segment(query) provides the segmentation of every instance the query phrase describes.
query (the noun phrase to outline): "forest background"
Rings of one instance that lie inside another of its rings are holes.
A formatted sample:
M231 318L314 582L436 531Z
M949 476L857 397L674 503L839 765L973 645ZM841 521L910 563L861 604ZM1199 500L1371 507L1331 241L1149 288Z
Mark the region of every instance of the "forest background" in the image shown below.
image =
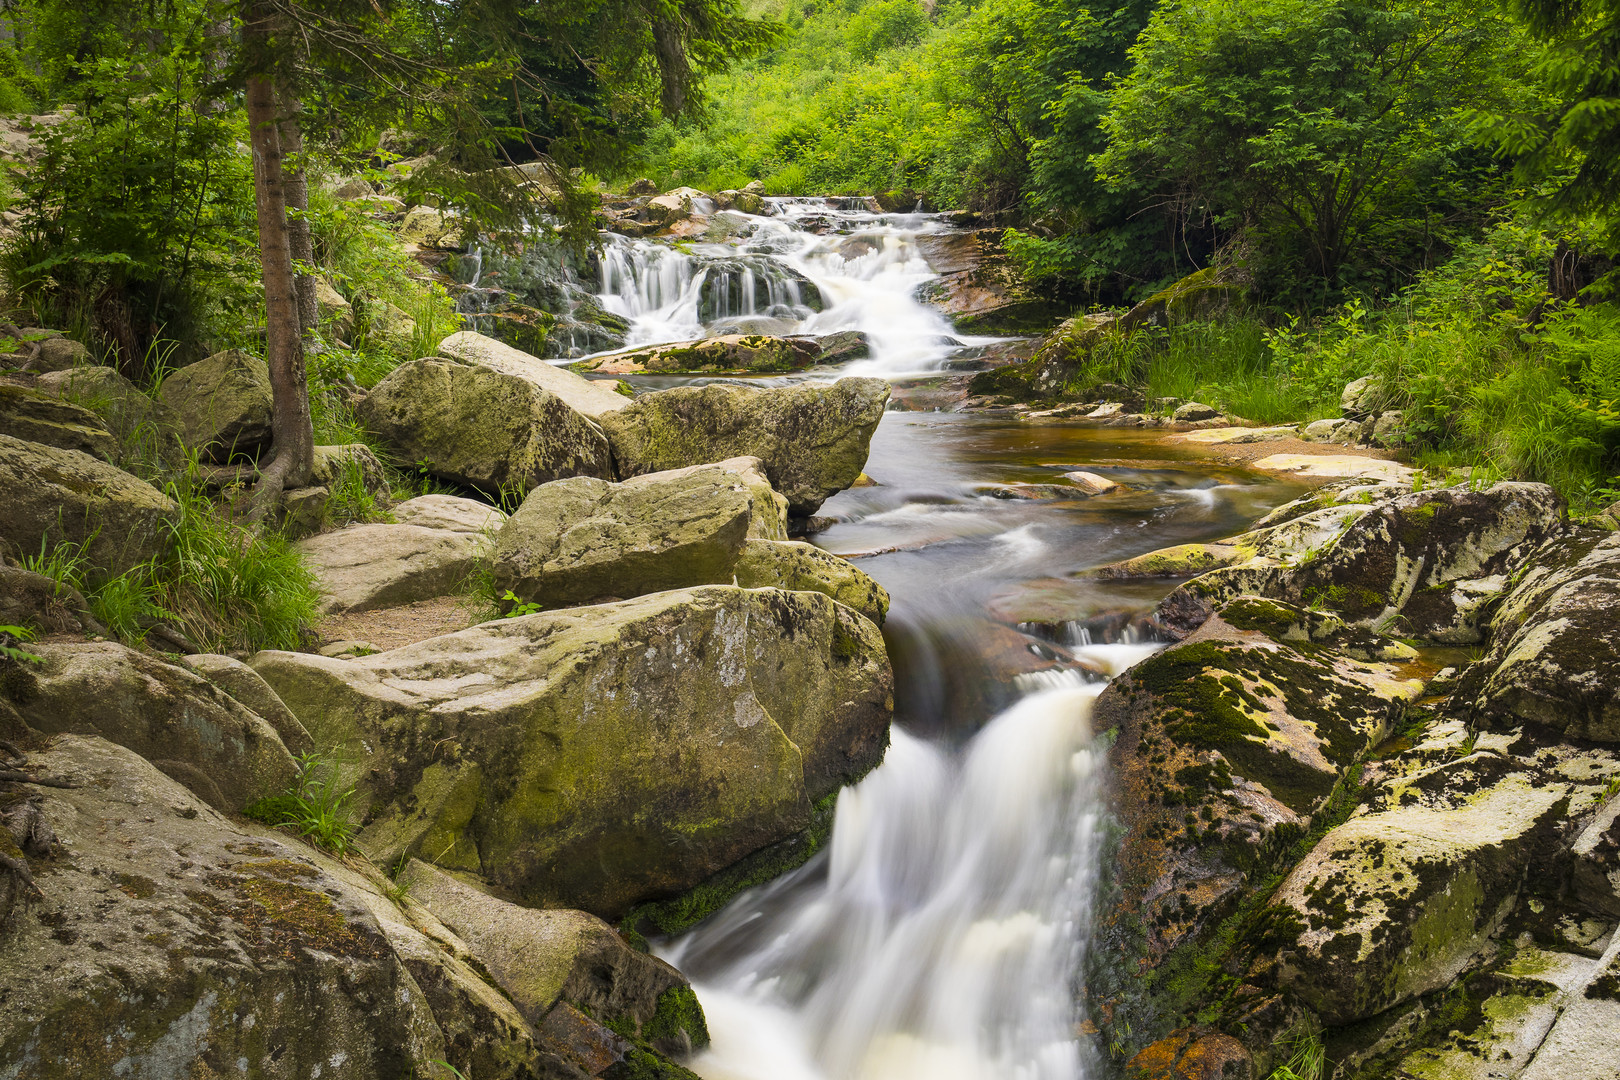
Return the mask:
M1620 314L1611 299L1620 202L1620 7L1610 0L1190 0L1076 3L1065 0L465 0L377 5L373 32L429 73L403 96L378 79L319 71L304 94L312 175L366 175L427 154L449 172L475 147L491 161L544 163L553 182L544 212L573 231L530 230L529 242L587 243L596 187L623 188L633 176L714 190L761 180L770 194L882 194L896 203L972 212L994 229L1034 290L1077 311L1129 305L1198 270L1238 285L1243 299L1222 312L1103 340L1063 390L1073 397L1104 381L1142 385L1151 397L1197 398L1260 423L1334 415L1345 383L1372 374L1420 465L1553 482L1583 511L1620 496ZM46 154L4 193L20 224L0 259L11 293L47 323L98 335L153 380L169 365L228 344L253 349L260 304L241 95L220 82L219 44L235 7L202 0L5 0L0 9L11 35L0 48L0 109L24 114L70 105L76 117L45 136ZM378 299L410 314L423 343L456 321L447 299L367 216L315 192L308 213L320 267L347 297ZM318 441L357 435L320 385L376 378L416 348L367 339L363 319L352 350L311 362ZM441 199L490 235L515 235L512 209L473 185Z

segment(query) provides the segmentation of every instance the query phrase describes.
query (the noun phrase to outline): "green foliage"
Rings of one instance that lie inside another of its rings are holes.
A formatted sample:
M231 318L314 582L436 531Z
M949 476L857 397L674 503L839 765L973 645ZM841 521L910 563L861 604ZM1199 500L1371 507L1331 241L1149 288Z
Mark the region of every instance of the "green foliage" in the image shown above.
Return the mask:
M1533 34L1547 46L1536 62L1535 75L1543 92L1516 110L1475 113L1475 133L1516 159L1516 174L1529 193L1529 204L1566 223L1594 215L1603 218L1609 244L1620 243L1620 91L1620 4L1613 0L1518 0L1512 5Z
M298 754L298 774L292 786L284 793L257 801L243 810L246 816L275 827L290 828L312 845L339 855L347 854L352 848L356 829L349 806L355 793L354 787L342 785L338 762L307 752Z
M177 9L148 28L164 45L145 54L122 49L69 63L59 78L70 78L82 102L71 118L39 135L43 153L22 177L22 222L0 258L10 285L46 325L86 327L132 371L142 363L154 339L186 341L229 332L256 301L249 284L256 272L250 161L238 146L245 138L239 114L213 101L203 88L209 55L204 22L188 22L188 12Z
M0 625L0 661L25 662L39 663L43 661L41 657L18 646L34 641L35 633L27 628L10 625Z
M1513 100L1525 41L1485 5L1466 0L1258 0L1195 0L1161 6L1132 50L1133 70L1114 90L1105 126L1110 142L1097 167L1115 183L1146 186L1167 210L1180 237L1201 232L1215 244L1246 229L1258 230L1258 255L1275 269L1270 292L1290 292L1285 276L1304 271L1332 287L1385 265L1420 263L1435 243L1434 225L1493 198L1488 179L1474 175L1483 162L1470 162L1461 111Z
M915 0L877 0L859 11L846 25L845 34L850 54L859 62L871 62L880 52L917 43L929 28L929 19Z
M1267 1080L1323 1080L1326 1074L1326 1054L1323 1042L1319 1034L1302 1032L1284 1037L1279 1043L1289 1054L1288 1058L1276 1067L1269 1076Z
M544 609L542 604L531 602L525 602L511 590L506 590L501 597L502 604L508 606L504 617L513 618L531 615Z

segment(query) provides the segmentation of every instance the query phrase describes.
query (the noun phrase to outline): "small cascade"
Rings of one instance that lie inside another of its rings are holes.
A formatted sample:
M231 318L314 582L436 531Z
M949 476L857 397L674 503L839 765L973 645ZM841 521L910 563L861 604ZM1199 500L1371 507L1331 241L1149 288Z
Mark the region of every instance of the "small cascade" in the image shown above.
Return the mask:
M946 318L917 300L918 290L937 277L923 251L927 243L952 229L938 214L883 214L869 198L772 198L761 216L724 210L701 242L639 239L604 233L596 304L630 323L625 343L636 347L736 332L823 336L851 330L865 332L871 344L871 357L844 368L846 374L896 375L936 370L958 347L995 340L954 335Z
M1082 964L1096 887L1102 834L1102 749L1093 741L1088 719L1098 686L1079 685L1077 676L1032 694L995 718L959 754L896 729L884 766L840 795L829 852L796 873L749 894L675 944L666 957L691 976L709 1017L714 1043L692 1065L707 1080L1074 1080L1087 1074L1086 1049L1077 1037L1072 979Z

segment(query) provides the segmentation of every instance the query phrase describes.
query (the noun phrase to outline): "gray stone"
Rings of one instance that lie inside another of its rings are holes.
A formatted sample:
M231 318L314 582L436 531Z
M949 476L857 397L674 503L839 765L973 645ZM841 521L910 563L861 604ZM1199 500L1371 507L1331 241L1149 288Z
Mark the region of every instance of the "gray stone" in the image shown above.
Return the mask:
M420 463L433 475L494 494L505 490L524 494L533 487L566 476L612 477L612 450L598 425L530 375L433 357L400 366L374 388L358 408L357 416L403 460Z
M438 494L422 495L397 504L390 509L396 523L429 528L471 533L492 533L499 530L508 516L495 506L477 500Z
M364 490L374 496L386 496L391 492L386 472L370 447L363 443L336 445L317 445L314 449L312 482L334 490L355 479Z
M1177 407L1172 415L1172 419L1179 422L1199 422L1213 419L1219 415L1219 411L1213 407L1197 402L1188 402Z
M774 587L786 590L819 592L860 613L879 626L884 624L891 599L885 589L851 562L803 542L748 539L734 568L737 586L748 588Z
M598 421L604 414L625 408L631 400L616 392L609 383L590 380L531 355L495 339L472 331L460 331L444 339L437 349L441 356L520 377L545 389L582 415Z
M1301 431L1300 436L1303 441L1354 445L1360 442L1363 434L1364 422L1345 419L1322 419L1309 424Z
M296 754L315 751L316 747L307 731L259 674L241 661L227 655L200 653L181 658L180 663L203 677L271 725L289 752Z
M1354 420L1364 420L1373 416L1374 406L1381 396L1381 380L1374 376L1368 376L1356 380L1347 385L1341 395L1341 410L1347 418Z
M294 776L296 766L273 725L201 674L111 642L67 644L39 643L30 647L44 662L27 668L27 692L13 697L17 712L32 728L46 734L96 735L138 753L221 811L234 812L254 801L284 791Z
M814 512L827 497L852 485L864 468L871 436L881 418L890 387L882 379L850 378L828 386L804 385L772 389L720 384L676 388L643 395L622 409L601 417L620 475L627 477L746 455L759 458L772 486L787 498L791 512L804 517Z
M561 480L534 489L499 532L493 558L497 596L511 590L521 601L559 607L609 598L623 599L659 591L709 584L729 584L753 515L753 496L733 472L718 466L705 465L636 477L616 485L586 476Z
M171 526L179 514L179 506L151 485L96 458L78 451L57 449L0 435L0 497L7 511L0 515L0 542L14 554L38 555L43 549L64 542L82 543L90 567L115 575L167 551L173 540Z
M8 385L0 385L0 433L17 439L67 450L79 451L109 462L117 455L117 441L104 422L94 412L44 393Z
M39 342L35 356L27 366L28 370L39 372L59 372L79 366L92 366L95 362L87 347L80 342L61 336L54 336Z
M270 442L272 431L272 395L267 366L263 360L237 349L216 354L171 373L163 382L158 397L177 415L185 445L201 453L208 460L223 462L236 455L255 453Z
M487 550L487 542L481 534L409 524L360 524L302 539L295 545L316 577L323 594L323 610L328 612L361 611L390 607L460 592Z

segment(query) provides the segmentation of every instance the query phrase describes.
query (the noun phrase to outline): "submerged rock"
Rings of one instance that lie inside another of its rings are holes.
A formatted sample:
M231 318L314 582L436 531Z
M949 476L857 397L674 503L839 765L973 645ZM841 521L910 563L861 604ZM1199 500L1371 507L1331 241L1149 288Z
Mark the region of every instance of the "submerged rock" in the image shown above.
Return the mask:
M865 466L871 437L882 415L889 388L881 379L843 379L830 386L807 385L769 389L735 385L683 387L642 395L621 410L601 416L621 476L627 477L744 455L758 457L772 486L787 498L792 513L804 517L814 512L828 496L853 484Z
M179 516L179 505L149 484L86 453L50 447L0 434L0 490L6 498L5 512L0 515L0 543L13 554L35 554L62 542L81 543L89 567L115 575L168 551L173 539L172 526Z
M358 785L366 849L384 861L423 851L445 868L473 871L524 903L578 908L613 919L640 901L676 895L749 854L807 828L812 804L877 764L887 743L893 681L881 635L870 622L819 594L712 586L646 596L626 602L508 618L351 662L279 651L260 653L251 662L322 745L342 747Z

